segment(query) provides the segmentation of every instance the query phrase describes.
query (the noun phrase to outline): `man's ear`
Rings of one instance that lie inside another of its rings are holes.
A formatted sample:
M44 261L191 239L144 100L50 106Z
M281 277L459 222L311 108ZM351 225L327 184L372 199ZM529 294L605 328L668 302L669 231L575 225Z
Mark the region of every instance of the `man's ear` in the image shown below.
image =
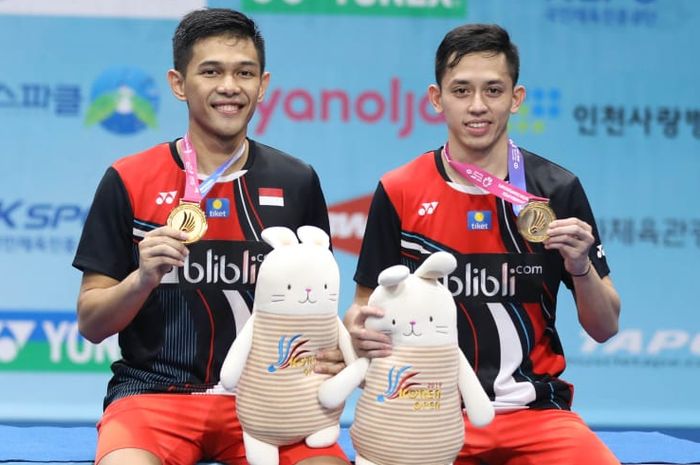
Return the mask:
M257 102L259 103L263 101L265 94L269 84L270 78L270 73L265 71L261 77L261 83L260 87L258 91L258 95Z
M513 91L513 95L511 109L512 114L518 113L517 112L524 101L526 96L526 90L524 86L520 85L516 85Z
M433 107L435 111L439 114L443 112L441 101L441 91L440 87L436 84L431 84L428 88L428 94L429 100Z
M174 69L170 69L167 73L167 77L171 90L176 98L182 101L186 101L186 95L184 87L185 78L180 72Z

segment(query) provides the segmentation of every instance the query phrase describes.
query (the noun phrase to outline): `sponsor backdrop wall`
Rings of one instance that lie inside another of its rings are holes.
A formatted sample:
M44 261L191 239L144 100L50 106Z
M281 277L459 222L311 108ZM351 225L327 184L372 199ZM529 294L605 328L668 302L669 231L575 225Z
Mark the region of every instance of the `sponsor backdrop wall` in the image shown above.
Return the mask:
M700 328L696 292L700 246L700 182L700 100L698 96L696 50L700 3L694 0L273 0L32 1L0 0L0 156L0 421L92 422L98 418L111 362L119 355L114 337L95 347L78 336L74 308L81 274L70 265L93 192L106 167L118 157L182 135L186 127L186 107L171 96L164 76L171 65L170 37L180 15L206 5L239 8L257 18L267 40L271 86L251 126L251 136L305 159L318 169L331 211L331 223L343 280L341 309L347 308L353 293L352 277L369 197L383 172L443 143L447 133L426 101L426 88L433 80L433 53L447 29L464 22L498 22L509 29L522 54L521 82L528 88L527 100L510 125L511 137L519 144L556 161L580 175L596 213L613 276L623 300L620 334L604 345L594 344L581 333L569 291L562 291L558 322L570 364L564 377L576 385L575 409L596 426L700 427Z

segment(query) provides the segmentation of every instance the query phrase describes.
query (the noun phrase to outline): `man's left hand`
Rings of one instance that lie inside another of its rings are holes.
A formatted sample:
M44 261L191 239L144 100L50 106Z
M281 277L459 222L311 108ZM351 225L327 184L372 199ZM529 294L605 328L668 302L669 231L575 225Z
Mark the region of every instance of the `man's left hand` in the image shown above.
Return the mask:
M313 370L317 373L334 375L340 372L345 366L343 355L340 349L326 349L319 351L316 355L316 363Z

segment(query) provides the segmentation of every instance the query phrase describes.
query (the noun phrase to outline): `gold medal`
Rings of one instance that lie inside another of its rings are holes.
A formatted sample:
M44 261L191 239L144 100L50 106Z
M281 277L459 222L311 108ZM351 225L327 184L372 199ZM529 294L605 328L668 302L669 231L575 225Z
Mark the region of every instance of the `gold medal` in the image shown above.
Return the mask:
M181 201L179 206L172 210L167 220L167 225L175 229L188 233L190 237L183 243L189 244L197 241L203 237L207 230L207 222L205 214L201 209L198 204L191 202Z
M556 215L547 202L537 201L529 201L520 212L517 219L518 230L523 237L530 242L544 242L548 237L546 233L549 223L556 219Z

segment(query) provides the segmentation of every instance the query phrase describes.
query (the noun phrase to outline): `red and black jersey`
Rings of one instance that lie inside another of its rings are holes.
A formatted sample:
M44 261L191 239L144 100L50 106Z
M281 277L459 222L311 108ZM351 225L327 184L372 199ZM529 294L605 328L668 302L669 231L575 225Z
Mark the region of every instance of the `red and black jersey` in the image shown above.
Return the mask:
M330 234L326 204L317 174L311 166L293 157L257 142L249 141L249 156L241 171L220 178L200 204L207 217L208 229L202 240L188 246L190 251L184 266L167 273L132 322L118 336L123 358L112 365L114 375L109 384L105 405L118 398L133 394L151 392L205 392L218 384L221 365L237 333L250 315L258 267L270 248L260 238L261 230L271 226L285 226L294 230L303 225L316 225ZM80 270L99 273L121 280L139 267L138 243L147 232L165 224L169 214L184 194L185 174L175 143L170 142L119 160L107 170L97 189L82 235L73 265Z
M382 177L373 197L355 277L356 283L369 288L376 288L379 273L391 265L404 264L414 271L430 253L442 250L452 253L457 259L458 267L444 282L455 297L458 310L459 343L497 409L504 410L528 407L571 409L572 386L558 378L565 368L564 355L555 326L555 312L558 289L561 282L574 289L559 252L524 240L517 231L516 218L511 204L476 187L468 187L450 182L441 162L441 150L425 154ZM558 218L576 217L592 225L595 242L590 253L591 260L601 277L609 274L592 211L580 181L569 171L535 154L523 150L527 192L548 199Z

